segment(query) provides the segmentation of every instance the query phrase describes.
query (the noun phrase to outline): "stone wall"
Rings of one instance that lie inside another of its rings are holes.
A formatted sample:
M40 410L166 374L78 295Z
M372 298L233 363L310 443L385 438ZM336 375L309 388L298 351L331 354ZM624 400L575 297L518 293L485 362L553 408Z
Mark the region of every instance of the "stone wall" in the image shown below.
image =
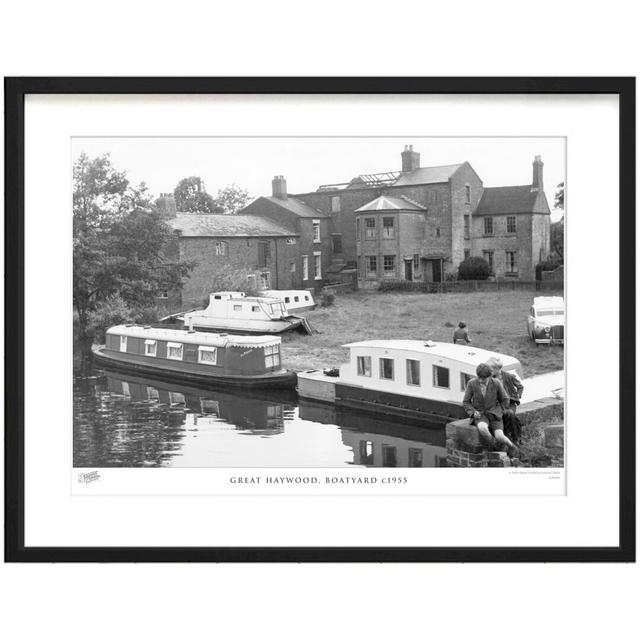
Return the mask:
M543 466L564 466L564 401L554 398L548 398L520 405L518 414L523 426L522 453L530 453L532 442L536 452L536 460ZM488 451L486 445L481 441L477 427L471 425L468 419L463 419L446 424L446 446L448 467L498 467L521 466L528 463L518 459L511 460L504 452Z

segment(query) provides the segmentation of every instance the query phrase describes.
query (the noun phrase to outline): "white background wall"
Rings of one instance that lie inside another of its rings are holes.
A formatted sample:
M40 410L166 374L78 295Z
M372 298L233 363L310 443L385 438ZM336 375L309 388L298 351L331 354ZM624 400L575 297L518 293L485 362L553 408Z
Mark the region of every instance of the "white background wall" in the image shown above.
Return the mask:
M387 2L260 3L130 2L114 0L108 4L13 2L2 8L0 55L3 75L633 75L638 73L637 36L632 3L612 0L603 12L601 3L561 3L543 0L517 5L511 2L406 3L392 6ZM579 565L504 566L500 565L232 566L57 565L0 567L1 628L10 638L193 638L197 637L250 638L404 637L409 636L494 638L498 634L530 639L577 637L629 637L637 627L637 602L640 573L637 566ZM503 610L490 598L507 600Z

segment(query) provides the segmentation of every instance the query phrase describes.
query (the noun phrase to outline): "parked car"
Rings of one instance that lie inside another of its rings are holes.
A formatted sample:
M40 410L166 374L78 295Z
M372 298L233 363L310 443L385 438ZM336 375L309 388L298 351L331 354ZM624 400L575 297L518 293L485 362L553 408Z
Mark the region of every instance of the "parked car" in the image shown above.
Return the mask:
M563 297L557 296L550 296L548 297L535 297L531 306L527 322L527 330L529 337L533 339L536 344L544 343L549 344L557 343L564 344L564 336L565 314Z

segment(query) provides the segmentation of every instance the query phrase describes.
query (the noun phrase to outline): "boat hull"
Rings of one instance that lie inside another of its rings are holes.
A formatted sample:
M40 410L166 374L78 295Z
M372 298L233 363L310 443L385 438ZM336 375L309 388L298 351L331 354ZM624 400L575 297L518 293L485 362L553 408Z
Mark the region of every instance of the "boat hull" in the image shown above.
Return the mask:
M151 362L128 359L124 359L119 353L112 354L106 353L103 346L93 346L92 351L93 358L98 364L121 370L153 375L166 380L189 382L202 384L207 383L213 386L226 386L238 388L274 388L291 389L295 387L297 378L296 373L286 370L256 375L220 375L213 371L206 371L178 369L170 369L158 362Z
M255 321L224 319L207 318L206 320L194 319L192 326L196 331L213 332L230 332L236 335L275 335L300 328L302 324L302 319L263 321Z
M370 389L341 382L339 377L326 376L319 370L300 373L298 377L298 393L300 397L312 402L317 402L334 405L335 407L384 415L405 419L428 421L443 424L450 421L467 417L461 404L422 397L416 397Z

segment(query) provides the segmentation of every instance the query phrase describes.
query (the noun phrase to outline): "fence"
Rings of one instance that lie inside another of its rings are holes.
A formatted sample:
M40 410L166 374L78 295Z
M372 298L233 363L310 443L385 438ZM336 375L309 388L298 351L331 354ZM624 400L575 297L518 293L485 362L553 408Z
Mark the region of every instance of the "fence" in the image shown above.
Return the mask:
M458 292L462 293L478 291L518 291L522 290L529 291L563 291L564 285L563 280L535 281L527 281L515 280L462 280L438 282L392 281L382 282L379 287L379 291L417 291L427 293L453 293Z
M343 283L335 283L326 285L322 287L322 292L341 293L347 293L353 291L354 287L353 283L349 282Z

